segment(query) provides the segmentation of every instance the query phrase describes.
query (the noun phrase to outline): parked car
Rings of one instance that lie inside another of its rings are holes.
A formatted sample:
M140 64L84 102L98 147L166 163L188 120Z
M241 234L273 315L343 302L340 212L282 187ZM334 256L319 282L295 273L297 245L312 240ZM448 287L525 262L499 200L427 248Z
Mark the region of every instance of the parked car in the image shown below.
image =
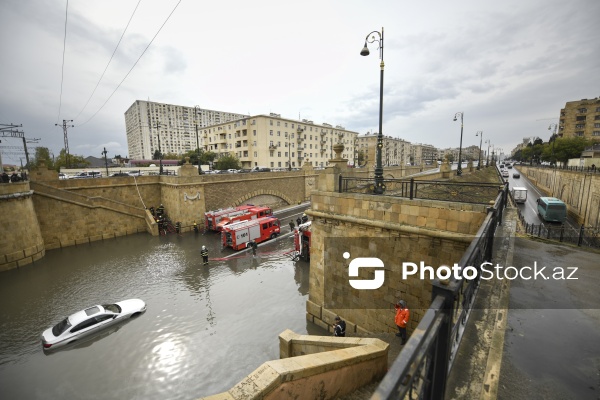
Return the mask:
M513 178L520 178L520 173L516 172L512 174Z
M83 338L106 328L126 319L135 317L146 311L146 305L144 301L139 299L128 299L112 304L96 305L77 312L67 317L53 327L44 331L41 336L43 349L47 351L55 349L77 341Z
M251 169L251 172L270 172L271 170L271 169L267 167L257 166L256 166Z
M67 180L71 178L70 176L63 173L59 173L58 176L59 174L59 180Z
M98 178L102 177L102 176L101 172L97 171L83 171L85 172L81 172L73 176L73 178L78 178L76 179L85 178Z
M125 172L118 172L108 175L111 177L129 177L132 176Z

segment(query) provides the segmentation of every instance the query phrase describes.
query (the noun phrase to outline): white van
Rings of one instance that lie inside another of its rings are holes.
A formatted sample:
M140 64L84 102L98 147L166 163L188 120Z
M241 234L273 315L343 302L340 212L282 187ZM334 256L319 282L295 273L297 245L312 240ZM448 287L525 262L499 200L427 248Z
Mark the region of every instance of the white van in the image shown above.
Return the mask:
M516 203L525 203L527 198L527 188L523 187L513 187L512 192L513 198Z

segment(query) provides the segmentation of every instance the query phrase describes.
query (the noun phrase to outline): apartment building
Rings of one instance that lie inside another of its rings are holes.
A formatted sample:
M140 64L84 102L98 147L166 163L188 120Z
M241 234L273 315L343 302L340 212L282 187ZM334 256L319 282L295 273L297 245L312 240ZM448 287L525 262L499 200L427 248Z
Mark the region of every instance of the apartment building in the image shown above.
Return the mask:
M314 167L325 167L330 159L334 158L333 145L341 141L345 146L342 158L351 160L353 156L355 139L358 133L350 131L339 125L335 126L327 123L317 124L308 119L298 120L282 118L280 114L272 113L271 114L250 116L230 122L218 124L203 128L200 135L201 145L205 151L216 152L219 158L227 154L234 154L240 161L243 168L251 168L257 166L269 167L275 169L300 168L307 162L311 162Z
M584 99L576 101L567 102L564 108L561 109L560 114L558 135L564 137L582 137L596 139L600 139L600 97L592 99Z
M128 145L129 157L135 159L151 159L156 151L160 149L163 154L173 153L178 154L183 154L200 146L200 139L196 132L207 126L248 117L246 115L227 112L210 110L197 107L188 107L140 100L136 100L125 113L126 132Z
M410 142L405 140L384 135L382 139L382 166L386 166L405 165L410 162L411 146ZM367 134L358 135L356 139L356 149L357 153L356 158L358 161L358 153L362 153L362 164L373 167L376 163L377 133L365 133Z
M422 144L419 143L415 144L411 144L411 165L429 165L436 164L438 157L439 153L437 149L433 146L428 144Z

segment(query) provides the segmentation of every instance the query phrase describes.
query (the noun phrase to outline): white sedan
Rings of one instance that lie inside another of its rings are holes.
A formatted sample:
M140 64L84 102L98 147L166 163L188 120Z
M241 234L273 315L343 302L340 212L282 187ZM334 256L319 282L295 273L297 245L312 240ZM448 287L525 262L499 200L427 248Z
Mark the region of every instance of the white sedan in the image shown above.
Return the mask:
M42 333L42 345L44 350L53 350L59 347L72 343L126 319L131 317L135 317L146 311L146 305L144 301L139 299L129 299L112 304L96 305L73 314L64 319L53 327L46 330Z

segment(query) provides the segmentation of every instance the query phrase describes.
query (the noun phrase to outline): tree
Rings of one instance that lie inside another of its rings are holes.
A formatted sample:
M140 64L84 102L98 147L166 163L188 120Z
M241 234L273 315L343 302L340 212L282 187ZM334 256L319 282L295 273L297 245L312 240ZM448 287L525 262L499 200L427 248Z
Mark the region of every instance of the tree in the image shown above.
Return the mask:
M54 160L50 153L49 149L45 147L37 147L35 150L35 154L34 158L30 162L30 169L38 168L41 164L41 160L44 160L46 166L50 169L55 169Z
M358 166L363 166L366 160L365 159L365 155L363 150L359 150L357 154L357 162Z
M453 163L455 159L455 157L453 153L448 152L445 156L449 163Z
M222 155L214 164L214 169L222 170L233 169L240 169L241 165L239 159L234 154L231 153Z
M590 140L582 137L578 137L560 138L560 137L555 140L554 145L554 155L557 160L567 164L569 159L574 158L580 158L582 151L594 142Z
M60 171L60 168L64 167L71 168L84 168L89 167L90 163L84 159L84 157L72 154L69 155L69 162L67 165L67 160L66 153L64 149L62 149L58 157L56 157L54 167L55 170Z
M213 152L209 151L205 152L203 152L200 157L200 160L201 164L209 164L209 163L214 161L217 156L217 154Z

